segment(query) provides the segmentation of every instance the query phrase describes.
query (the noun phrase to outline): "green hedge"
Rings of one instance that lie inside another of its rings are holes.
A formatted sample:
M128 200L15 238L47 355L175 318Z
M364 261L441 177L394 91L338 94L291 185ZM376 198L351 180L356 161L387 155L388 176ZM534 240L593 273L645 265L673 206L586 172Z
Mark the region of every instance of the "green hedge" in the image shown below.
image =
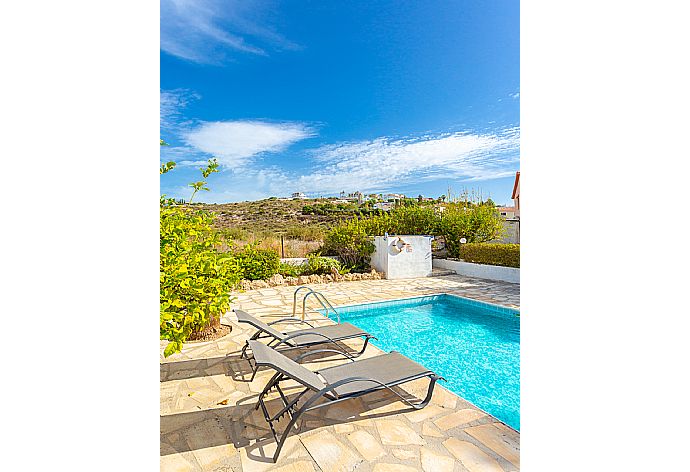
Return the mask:
M478 243L469 243L461 245L460 252L460 257L467 262L475 263L520 268L520 244L500 244Z
M257 248L251 245L247 245L241 251L234 253L234 258L239 267L241 278L251 280L265 280L277 273L280 265L280 258L277 252L270 250Z

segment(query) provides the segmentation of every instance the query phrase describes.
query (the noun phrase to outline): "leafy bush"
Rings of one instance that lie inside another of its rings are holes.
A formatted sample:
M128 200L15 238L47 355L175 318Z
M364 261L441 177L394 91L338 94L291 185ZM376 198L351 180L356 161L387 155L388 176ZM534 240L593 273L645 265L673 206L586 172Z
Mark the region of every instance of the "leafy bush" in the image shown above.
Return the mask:
M320 275L331 274L333 268L341 274L349 272L349 270L343 267L341 263L337 260L332 258L319 256L321 254L310 254L306 263L299 265L290 264L281 262L279 266L278 273L284 276L290 276L295 277L303 275L310 275L315 274Z
M161 198L160 213L160 338L170 341L163 352L166 357L181 350L184 343L193 332L199 332L209 326L219 324L220 316L230 308L230 299L228 294L239 280L239 271L235 261L230 255L219 253L215 248L220 242L218 233L211 228L213 216L207 212L188 209L174 205L173 201Z
M366 231L362 222L366 220L355 219L343 223L329 231L325 236L323 250L326 255L337 255L345 268L356 271L368 270L371 256L375 249L371 236Z
M306 264L298 265L288 263L280 262L278 270L278 273L284 276L295 277L302 275L304 275L306 268Z
M307 264L306 265L306 270L308 274L315 274L320 275L331 274L333 269L341 273L344 271L339 261L335 259L326 257L322 257L319 255L309 255Z
M367 232L372 235L382 235L386 232L391 234L426 235L430 235L435 234L437 226L438 217L433 208L429 206L402 206L397 208L382 216L369 219Z
M495 208L481 205L470 207L459 204L449 204L439 218L435 234L443 236L450 257L460 257L461 239L465 238L467 243L481 243L497 238L502 234L503 226L499 215Z
M252 280L262 280L267 279L277 273L280 263L280 259L278 253L272 250L261 249L252 244L250 244L234 254L234 258L239 268L241 278Z
M461 245L460 255L463 260L475 263L520 268L520 244L499 244L477 243L469 243Z

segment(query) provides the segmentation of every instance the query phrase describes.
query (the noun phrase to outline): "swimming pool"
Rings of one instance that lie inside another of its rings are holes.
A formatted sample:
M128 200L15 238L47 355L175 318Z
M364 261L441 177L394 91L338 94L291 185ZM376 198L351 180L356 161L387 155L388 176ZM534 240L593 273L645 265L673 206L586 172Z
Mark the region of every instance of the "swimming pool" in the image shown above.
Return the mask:
M447 379L442 385L519 431L520 427L519 401L520 393L519 359L520 337L520 320L518 310L497 306L447 294L443 294L409 299L350 306L337 308L342 322L349 322L369 332L379 339L372 343L384 351L398 351Z

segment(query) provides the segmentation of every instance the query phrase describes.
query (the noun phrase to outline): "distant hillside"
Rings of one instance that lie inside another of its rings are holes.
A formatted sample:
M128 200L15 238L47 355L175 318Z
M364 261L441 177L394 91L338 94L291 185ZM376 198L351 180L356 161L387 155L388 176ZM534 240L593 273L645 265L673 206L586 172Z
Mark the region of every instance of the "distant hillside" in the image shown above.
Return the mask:
M325 199L293 200L264 199L266 200L220 204L200 204L195 206L214 212L217 216L215 226L221 229L232 228L254 233L272 233L277 235L282 234L289 236L300 236L304 229L311 228L310 232L321 233L335 223L344 218L350 218L354 216L353 212L347 210L326 215L302 214L303 206L327 202ZM351 206L357 209L357 204Z

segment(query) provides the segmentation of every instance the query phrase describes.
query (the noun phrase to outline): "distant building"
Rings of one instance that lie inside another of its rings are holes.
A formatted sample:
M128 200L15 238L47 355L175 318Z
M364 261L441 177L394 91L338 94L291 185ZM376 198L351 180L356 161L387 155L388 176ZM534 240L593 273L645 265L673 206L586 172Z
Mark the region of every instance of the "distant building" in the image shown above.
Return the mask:
M498 210L501 216L506 219L514 219L515 217L516 208L514 207L496 207L496 210Z
M388 202L381 202L373 204L373 208L376 209L385 211L389 211L394 208L394 203Z
M295 199L295 198L300 199L308 199L308 198L304 193L300 192L294 192L296 193L292 193L292 198Z
M344 191L340 193L340 199L345 200L348 202L358 202L356 203L361 204L364 202L369 200L371 198L368 196L366 196L359 191L352 193L346 194Z
M513 190L511 198L514 200L514 205L515 209L514 216L515 218L519 219L520 215L520 207L519 194L520 186L519 188L520 173L518 170L516 173Z
M520 205L519 194L520 188L519 183L520 177L520 173L518 170L516 173L513 189L512 196L514 203L515 210L514 211L514 220L516 224L516 242L520 244Z
M400 194L390 193L389 194L385 194L383 195L383 199L387 201L391 201L400 200L406 198L404 194Z

